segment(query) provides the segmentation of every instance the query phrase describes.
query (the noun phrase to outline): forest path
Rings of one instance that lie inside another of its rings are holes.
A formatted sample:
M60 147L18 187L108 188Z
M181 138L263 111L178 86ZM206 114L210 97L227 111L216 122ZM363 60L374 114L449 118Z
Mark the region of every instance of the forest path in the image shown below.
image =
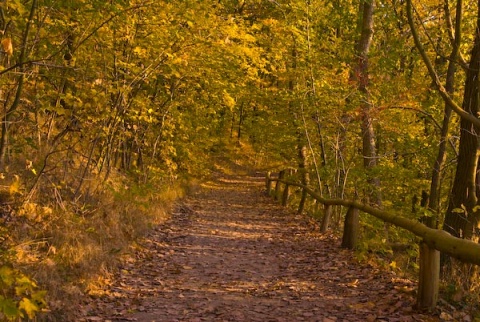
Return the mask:
M185 200L169 221L155 229L142 243L143 247L124 263L121 272L107 293L108 297L101 297L90 303L88 315L82 321L259 321L263 322L276 321L439 321L434 317L413 312L412 283L369 265L357 263L351 252L341 249L337 239L319 234L317 225L304 216L296 215L277 205L262 192L264 181L263 177L222 175Z

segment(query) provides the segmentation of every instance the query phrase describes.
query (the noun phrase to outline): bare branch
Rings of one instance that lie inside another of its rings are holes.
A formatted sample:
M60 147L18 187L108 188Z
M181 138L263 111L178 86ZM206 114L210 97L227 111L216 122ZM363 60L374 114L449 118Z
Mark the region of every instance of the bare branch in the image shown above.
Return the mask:
M445 88L442 84L436 71L421 42L413 20L412 11L412 0L406 0L407 4L407 14L408 20L414 40L416 46L428 70L430 76L437 90L447 105L456 113L462 118L470 122L476 126L480 128L480 119L466 111L454 101Z

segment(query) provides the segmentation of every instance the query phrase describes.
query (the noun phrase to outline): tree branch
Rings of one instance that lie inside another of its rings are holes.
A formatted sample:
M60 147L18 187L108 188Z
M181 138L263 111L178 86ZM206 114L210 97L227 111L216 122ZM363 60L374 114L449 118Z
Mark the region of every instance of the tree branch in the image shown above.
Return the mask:
M413 107L403 106L389 106L383 110L390 109L399 109L412 111L423 115L430 119L436 128L441 131L442 127L435 119L431 114ZM450 140L448 140L452 149L457 156L458 156L458 152L454 143Z
M81 40L79 42L73 49L73 53L75 51L89 39L100 29L114 19L119 16L120 16L120 14L128 12L132 10L138 9L146 6L151 3L147 2L146 2L144 3L127 8L117 13L112 14L112 15L97 26L87 35Z
M416 46L428 70L430 76L437 90L447 105L457 114L462 118L470 122L476 126L480 128L480 119L464 110L463 108L456 103L448 93L444 86L442 85L437 73L423 46L420 41L420 38L416 29L414 23L412 15L412 0L406 0L407 6L407 16L413 38Z
M445 18L447 26L448 33L450 41L453 47L457 49L460 48L461 36L460 38L461 33L461 29L462 9L463 4L462 0L457 0L456 10L456 14L455 25L454 27L452 21L451 12L449 6L448 0L445 0L444 6ZM459 51L457 55L458 62L464 70L468 69L468 64Z

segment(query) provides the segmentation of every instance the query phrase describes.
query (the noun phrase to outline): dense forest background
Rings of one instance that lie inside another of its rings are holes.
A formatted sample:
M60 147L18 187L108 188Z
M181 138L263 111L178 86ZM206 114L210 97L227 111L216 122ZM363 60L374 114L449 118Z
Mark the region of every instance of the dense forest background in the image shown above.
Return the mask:
M125 247L163 217L171 204L192 182L208 175L218 157L246 160L257 169L299 168L302 179L328 198L353 198L415 218L434 216L439 227L458 237L476 240L480 215L478 205L478 77L480 62L479 5L473 1L432 0L426 1L321 0L134 1L109 1L1 0L0 5L0 114L2 119L0 138L0 311L8 318L33 315L48 303L50 314L68 311L68 300L89 292L108 278L115 259ZM391 257L393 245L408 245L402 269L417 270L415 238L371 219L363 219L364 254L378 250L394 270L399 265ZM452 294L468 297L477 286L474 272L468 283L454 283ZM457 273L445 273L452 281ZM336 214L337 224L343 214Z

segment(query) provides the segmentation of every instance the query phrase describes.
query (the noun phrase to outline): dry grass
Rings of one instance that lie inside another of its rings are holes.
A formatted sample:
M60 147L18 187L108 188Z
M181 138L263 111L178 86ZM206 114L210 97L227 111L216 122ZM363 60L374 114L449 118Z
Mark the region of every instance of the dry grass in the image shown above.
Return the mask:
M38 318L47 321L64 321L73 319L83 296L96 292L109 282L121 256L135 240L146 233L150 228L166 219L175 201L183 196L185 191L180 184L167 184L137 185L127 177L117 174L117 177L110 177L108 184L102 184L91 177L83 187L81 196L87 196L67 203L67 198L59 198L60 191L56 188L42 190L26 202L15 212L15 216L10 223L10 247L14 255L11 260L28 275L36 280L39 286L48 291L49 312Z
M459 309L470 312L475 321L480 321L480 280L479 267L475 265L462 263L453 259L451 259L446 261L443 271L441 293L442 297L449 303Z
M188 188L179 180L166 174L156 173L157 181L146 182L145 178L132 174L126 175L112 168L105 183L105 173L95 173L95 169L85 175L83 163L75 158L67 162L55 155L49 159L49 167L44 173L38 174L22 167L23 162L17 162L18 167L10 167L5 179L0 178L0 205L8 204L14 209L8 223L0 226L0 242L7 239L0 247L0 264L7 262L11 263L35 280L40 287L48 292L49 312L38 318L47 321L72 321L84 296L99 294L110 281L123 254L127 253L135 241L155 225L166 219L174 203L186 193L193 193L201 183L188 179ZM232 168L235 173L249 171L258 163L258 155L247 146L228 147L227 152L222 148L216 170L227 172ZM204 162L205 173L212 169L210 162Z

